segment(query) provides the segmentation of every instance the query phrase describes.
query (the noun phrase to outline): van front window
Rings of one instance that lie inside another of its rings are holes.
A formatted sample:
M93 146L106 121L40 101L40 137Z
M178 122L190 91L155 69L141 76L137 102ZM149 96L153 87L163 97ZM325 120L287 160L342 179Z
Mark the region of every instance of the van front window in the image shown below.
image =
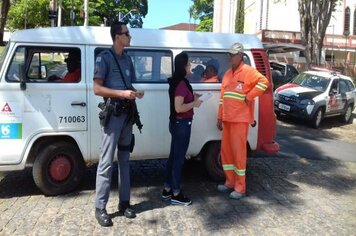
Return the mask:
M7 52L8 52L10 43L7 43L5 47L2 51L0 57L0 70L1 72L2 68Z

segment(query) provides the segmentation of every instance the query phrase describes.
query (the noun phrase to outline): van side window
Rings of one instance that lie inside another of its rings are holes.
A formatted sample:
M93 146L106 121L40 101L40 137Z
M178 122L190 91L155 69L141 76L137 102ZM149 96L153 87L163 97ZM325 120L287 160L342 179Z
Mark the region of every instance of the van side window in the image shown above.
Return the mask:
M218 81L221 82L225 72L230 68L229 55L224 52L210 52L188 51L184 52L188 53L191 65L191 73L188 77L188 80L193 83L198 83L205 82L207 77L207 73L210 69L206 67L214 67L217 71ZM246 64L250 64L250 61L248 57L244 55L244 61Z
M9 69L6 75L6 80L9 82L19 82L21 77L22 81L38 83L55 83L59 82L72 83L80 82L81 72L81 52L79 48L61 48L57 47L53 48L49 47L18 47L11 62Z
M124 50L131 58L135 69L137 80L133 83L167 83L167 78L172 76L173 55L171 51L159 50L143 49L139 49L129 48ZM99 47L95 49L95 59L99 53L110 48Z
M133 64L135 68L137 80L136 83L166 83L168 78L172 76L173 55L171 51L159 50L154 50L146 49L148 50L137 49L133 49L129 48L131 49L127 49L127 54L131 56Z

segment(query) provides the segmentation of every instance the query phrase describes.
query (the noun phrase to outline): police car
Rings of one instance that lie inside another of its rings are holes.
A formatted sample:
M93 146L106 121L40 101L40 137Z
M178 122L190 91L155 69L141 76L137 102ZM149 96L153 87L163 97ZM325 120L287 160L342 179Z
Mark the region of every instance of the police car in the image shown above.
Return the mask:
M334 72L316 71L307 71L300 74L289 83L277 88L274 93L274 107L277 118L282 114L308 120L311 126L318 129L324 117L341 116L343 122L348 123L352 122L352 112L355 106L356 94L355 86L351 78Z

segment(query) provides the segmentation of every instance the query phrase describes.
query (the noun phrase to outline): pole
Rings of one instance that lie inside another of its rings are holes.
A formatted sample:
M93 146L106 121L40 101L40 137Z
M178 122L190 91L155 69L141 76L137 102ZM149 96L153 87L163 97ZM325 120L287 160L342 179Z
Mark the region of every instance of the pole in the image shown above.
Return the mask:
M84 0L84 26L88 26L88 18L89 20L88 11L88 0Z
M27 0L25 0L25 14L24 19L25 17L24 22L24 29L28 28L27 27Z
M61 26L62 18L62 0L59 0L58 5L58 13L57 26L59 27Z

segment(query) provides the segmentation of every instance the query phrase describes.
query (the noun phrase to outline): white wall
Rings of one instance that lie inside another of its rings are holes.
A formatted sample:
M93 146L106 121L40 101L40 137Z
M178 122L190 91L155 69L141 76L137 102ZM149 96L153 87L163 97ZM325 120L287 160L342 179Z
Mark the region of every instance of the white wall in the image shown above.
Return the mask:
M213 32L234 33L235 31L235 22L236 14L237 0L214 0L214 9L213 28Z
M249 33L253 34L258 33L262 30L268 30L291 31L300 32L300 26L298 6L298 0L245 0L245 27L244 29L245 33ZM334 25L334 34L339 35L343 35L344 15L344 7L349 5L351 14L350 21L350 26L351 34L353 34L354 14L356 7L356 0L343 0L338 3L336 10L331 19L327 30L327 34L333 34L333 29L332 25ZM263 9L261 14L261 8Z

